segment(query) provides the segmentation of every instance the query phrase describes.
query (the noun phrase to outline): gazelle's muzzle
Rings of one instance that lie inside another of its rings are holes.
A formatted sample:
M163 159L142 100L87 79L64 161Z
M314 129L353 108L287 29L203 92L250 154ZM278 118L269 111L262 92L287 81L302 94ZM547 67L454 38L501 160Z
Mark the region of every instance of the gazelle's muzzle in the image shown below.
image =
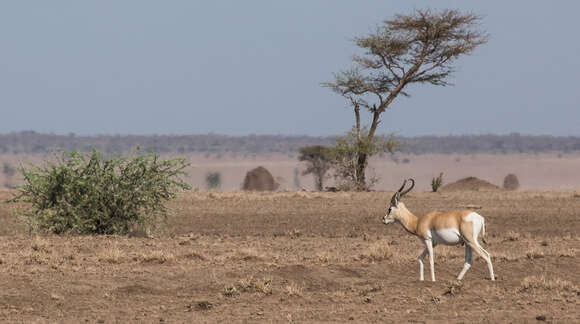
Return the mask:
M385 225L391 224L395 222L395 219L386 217L389 215L385 215L382 220Z
M393 218L389 218L389 216L391 212L391 208L389 208L386 214L382 217L381 221L386 225L393 223L395 220Z

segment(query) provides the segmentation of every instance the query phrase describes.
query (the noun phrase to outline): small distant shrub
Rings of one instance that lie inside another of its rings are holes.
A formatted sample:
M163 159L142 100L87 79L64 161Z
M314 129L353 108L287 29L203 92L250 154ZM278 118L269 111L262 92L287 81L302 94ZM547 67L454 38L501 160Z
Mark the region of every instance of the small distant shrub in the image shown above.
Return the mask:
M23 218L30 230L60 234L66 233L79 234L116 234L125 235L136 229L150 230L164 223L168 214L164 203L175 197L179 190L191 189L189 185L183 182L179 177L185 175L184 169L190 165L183 159L159 160L159 156L153 153L139 154L124 158L105 158L96 149L92 153L66 152L55 156L56 162L47 162L42 166L20 167L24 180L24 185L19 188L19 192L12 201L27 203L21 208L16 210L16 214Z
M15 175L16 173L16 168L13 167L10 163L6 162L4 162L3 165L3 172L7 177L11 177Z
M442 186L443 182L443 173L439 173L441 174L437 177L432 178L431 186L432 188L432 192L437 192L440 187Z
M10 163L6 162L3 163L2 171L5 176L4 187L12 189L14 188L12 181L12 177L16 174L17 171L15 167L13 167Z
M304 175L312 174L314 176L316 188L318 191L322 191L324 187L324 183L327 177L326 173L331 169L332 165L331 148L320 145L310 146L300 147L298 150L299 153L298 160L306 163L306 169L301 173Z
M518 189L520 185L517 176L514 174L509 174L504 178L503 187L504 189L509 190L516 190Z
M222 178L221 177L221 173L217 172L209 172L208 174L207 172L205 179L207 188L211 190L218 189L221 187Z

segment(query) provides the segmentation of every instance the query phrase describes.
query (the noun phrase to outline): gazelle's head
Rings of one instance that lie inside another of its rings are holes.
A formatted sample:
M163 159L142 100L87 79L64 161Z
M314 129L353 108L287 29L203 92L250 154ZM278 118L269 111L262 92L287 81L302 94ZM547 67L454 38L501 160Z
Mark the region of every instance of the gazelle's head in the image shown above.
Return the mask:
M400 202L401 198L406 194L414 188L415 182L412 178L405 180L399 190L397 190L391 199L386 215L382 219L383 223L387 225L392 223L399 219L400 215L400 211L406 209L404 203ZM403 191L406 185L407 181L411 181L411 186L406 190Z

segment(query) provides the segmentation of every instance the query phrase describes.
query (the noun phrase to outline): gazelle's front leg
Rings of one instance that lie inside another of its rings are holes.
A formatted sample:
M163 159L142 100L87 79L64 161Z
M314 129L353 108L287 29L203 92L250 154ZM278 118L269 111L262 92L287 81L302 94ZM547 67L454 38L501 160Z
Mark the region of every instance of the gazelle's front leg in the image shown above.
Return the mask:
M430 268L431 273L431 277L432 281L435 281L434 261L434 255L433 248L433 244L431 239L428 239L424 241L429 254Z
M420 281L423 281L424 279L424 259L428 252L427 248L425 248L423 252L421 254L419 258L420 272Z

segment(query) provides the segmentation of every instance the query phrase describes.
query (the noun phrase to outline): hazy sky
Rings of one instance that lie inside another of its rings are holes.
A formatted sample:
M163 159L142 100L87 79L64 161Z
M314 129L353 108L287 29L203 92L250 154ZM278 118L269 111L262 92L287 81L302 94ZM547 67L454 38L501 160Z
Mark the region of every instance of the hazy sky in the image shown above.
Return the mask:
M525 134L580 135L580 1L336 1L184 1L133 0L113 1L39 1L3 1L0 5L0 133L25 130L63 134L183 134L214 133L232 135L260 134L323 135L341 134L351 127L354 116L343 98L320 86L321 82L332 80L332 73L351 67L352 55L361 53L352 42L353 37L366 34L382 21L398 13L409 13L415 8L452 8L484 15L483 27L491 36L489 43L477 49L475 54L461 59L451 87L419 86L410 89L411 98L398 98L384 115L380 130L384 133L393 131L406 136L521 132Z

